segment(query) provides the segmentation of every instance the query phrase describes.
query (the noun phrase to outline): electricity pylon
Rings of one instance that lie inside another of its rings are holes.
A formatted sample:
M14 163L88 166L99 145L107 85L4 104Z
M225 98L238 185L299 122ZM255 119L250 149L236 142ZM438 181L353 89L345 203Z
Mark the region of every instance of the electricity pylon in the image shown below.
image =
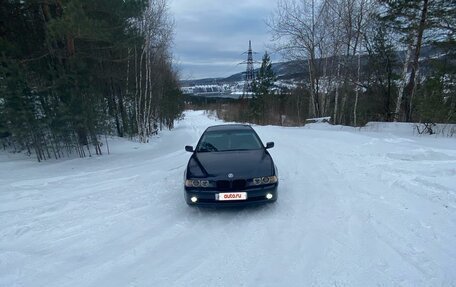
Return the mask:
M245 80L243 92L243 97L251 95L253 91L254 71L254 67L253 54L256 53L252 51L251 45L251 41L249 39L249 48L247 52L247 60L241 63L242 64L246 64L247 66L245 74Z

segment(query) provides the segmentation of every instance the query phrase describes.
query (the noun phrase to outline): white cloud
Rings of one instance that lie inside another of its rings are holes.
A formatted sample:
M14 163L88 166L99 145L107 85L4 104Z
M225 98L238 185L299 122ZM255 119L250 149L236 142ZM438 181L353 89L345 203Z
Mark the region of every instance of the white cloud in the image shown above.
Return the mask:
M276 0L259 1L255 0L248 0L232 2L224 1L202 0L189 1L185 0L170 0L170 11L173 15L176 24L174 52L178 59L177 64L180 68L183 77L196 77L195 75L206 77L219 76L229 76L233 69L231 63L238 63L243 61L246 56L241 54L248 49L248 41L252 40L253 49L261 54L265 51L270 39L265 21L272 13L276 6Z

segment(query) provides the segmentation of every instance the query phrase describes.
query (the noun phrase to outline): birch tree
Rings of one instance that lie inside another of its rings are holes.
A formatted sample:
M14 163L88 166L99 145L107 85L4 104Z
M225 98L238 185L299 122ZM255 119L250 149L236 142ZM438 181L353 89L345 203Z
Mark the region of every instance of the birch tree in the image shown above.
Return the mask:
M401 77L401 81L399 86L394 117L394 121L402 120L409 121L411 116L410 103L414 95L421 48L423 43L423 35L428 26L428 13L430 4L429 0L411 1L402 1L383 1L386 10L382 16L384 20L401 38L406 47L406 52ZM402 119L400 116L402 108L404 112Z
M144 36L144 40L140 47L139 53L136 54L137 67L135 79L136 83L135 104L135 111L138 136L140 142L147 142L150 136L157 131L159 120L157 107L159 100L163 93L163 81L161 68L166 67L166 62L168 59L167 51L171 42L172 28L172 24L168 15L166 0L150 0L149 5L143 17L139 23L141 32Z
M352 85L359 86L356 76L352 77L351 64L351 58L360 52L363 33L369 18L374 2L370 0L341 0L307 1L279 0L275 15L268 23L273 35L273 40L277 42L278 50L286 52L288 56L306 62L309 76L309 89L311 97L311 113L314 117L328 114L327 99L328 87L332 86L333 77L335 80L335 100L333 116L333 123L341 122L343 113L339 113L339 108L344 111L348 96L348 87ZM341 87L340 74L344 74L342 83L344 87L342 101L339 106L339 91ZM322 93L322 78L325 82L325 91Z
M307 64L307 68L309 76L309 87L311 99L309 108L311 116L321 117L321 106L319 96L319 88L321 74L318 66L317 59L321 57L317 48L322 40L321 33L322 17L322 2L313 0L279 0L276 11L273 17L269 20L268 24L273 36L273 40L277 42L277 49L286 54L288 58L298 60L304 60Z

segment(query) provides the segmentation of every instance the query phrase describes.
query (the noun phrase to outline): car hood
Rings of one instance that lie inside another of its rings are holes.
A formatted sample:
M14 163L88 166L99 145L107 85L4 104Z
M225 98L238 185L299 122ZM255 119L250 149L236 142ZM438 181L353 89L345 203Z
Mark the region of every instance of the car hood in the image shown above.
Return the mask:
M272 175L274 171L274 167L272 159L268 152L262 148L258 150L238 151L216 152L204 152L194 153L191 158L188 166L187 177L189 178L194 176L198 177L202 176L220 179L228 179L228 174L231 173L235 176L231 179L246 178L252 178L262 176L267 176Z

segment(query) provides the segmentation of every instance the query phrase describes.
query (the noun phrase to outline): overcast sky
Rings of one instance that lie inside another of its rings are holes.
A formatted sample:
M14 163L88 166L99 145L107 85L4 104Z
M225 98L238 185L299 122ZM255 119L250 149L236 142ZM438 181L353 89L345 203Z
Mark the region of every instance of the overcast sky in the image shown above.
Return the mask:
M181 79L196 79L210 77L224 77L245 70L245 65L238 65L248 57L241 54L248 49L248 41L252 39L252 49L259 53L254 56L255 60L260 60L271 39L265 20L271 16L276 6L276 0L245 0L237 1L215 0L169 0L170 10L175 22L175 33L173 50L176 64L180 72ZM279 55L273 55L273 60L277 59Z

